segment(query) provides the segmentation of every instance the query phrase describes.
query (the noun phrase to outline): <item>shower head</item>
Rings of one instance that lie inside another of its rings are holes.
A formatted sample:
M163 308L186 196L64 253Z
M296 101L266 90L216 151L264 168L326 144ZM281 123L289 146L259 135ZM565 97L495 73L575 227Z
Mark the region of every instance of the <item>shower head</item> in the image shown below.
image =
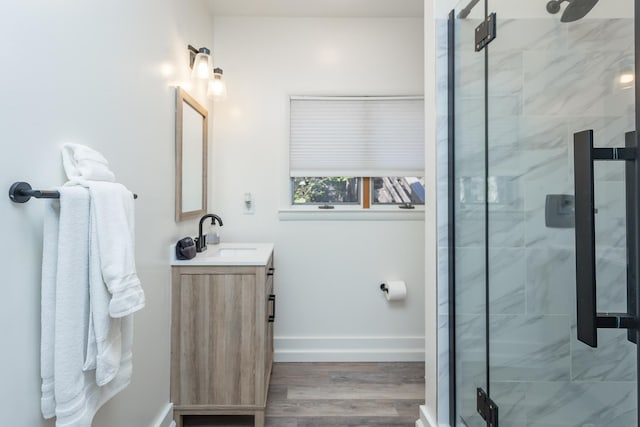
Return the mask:
M598 2L600 0L570 0L568 5L565 9L561 19L562 22L573 22L583 18L589 13Z
M552 0L547 3L546 8L549 13L554 14L558 13L560 11L561 3L567 2L568 4L563 13L561 19L562 22L573 22L583 18L592 10L599 0Z

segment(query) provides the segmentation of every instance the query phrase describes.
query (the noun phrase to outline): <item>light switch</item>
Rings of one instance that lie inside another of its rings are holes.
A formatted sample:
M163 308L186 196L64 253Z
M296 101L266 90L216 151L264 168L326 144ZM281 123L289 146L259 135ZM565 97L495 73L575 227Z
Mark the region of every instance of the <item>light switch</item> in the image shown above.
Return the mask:
M248 192L244 194L243 214L254 214L254 202L252 194Z

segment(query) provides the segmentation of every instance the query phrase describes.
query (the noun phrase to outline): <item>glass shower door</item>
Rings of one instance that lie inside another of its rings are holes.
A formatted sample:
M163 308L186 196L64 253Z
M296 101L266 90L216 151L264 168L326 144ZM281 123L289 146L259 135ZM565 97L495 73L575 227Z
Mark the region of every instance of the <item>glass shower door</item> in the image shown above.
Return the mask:
M595 147L625 147L625 133L635 130L634 51L633 1L588 1L558 2L520 1L488 0L488 11L496 13L496 37L487 47L487 141L488 166L486 170L488 219L489 391L491 400L498 405L500 426L573 427L637 427L637 346L629 341L626 329L598 329L596 349L577 338L579 328L586 328L577 322L576 267L576 232L580 257L591 250L583 246L588 237L581 223L590 213L576 205L576 181L590 170L578 153L579 164L574 164L574 134L592 128ZM627 224L625 198L625 161L595 161L593 168L594 186L595 294L581 292L595 303L597 312L627 313ZM580 286L591 286L583 280L588 263L581 262L578 279Z
M481 19L477 17L457 18L469 1L463 0L453 12L449 25L453 25L455 44L453 48L455 67L454 131L455 135L454 157L455 171L452 183L455 242L450 242L449 250L455 252L455 343L456 393L455 400L456 426L481 427L486 425L476 409L476 389L487 389L486 287L485 252L485 227L486 221L484 185L485 165L483 161L485 152L484 56L474 52L474 31Z

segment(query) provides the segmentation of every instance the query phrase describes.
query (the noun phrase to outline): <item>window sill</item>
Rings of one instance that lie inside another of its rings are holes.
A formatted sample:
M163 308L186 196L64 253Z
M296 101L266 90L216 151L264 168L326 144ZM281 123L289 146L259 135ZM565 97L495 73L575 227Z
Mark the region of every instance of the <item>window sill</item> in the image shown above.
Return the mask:
M315 221L319 220L326 221L349 221L354 220L363 221L424 221L425 210L420 208L413 210L404 210L399 208L391 209L382 209L378 208L372 209L337 209L326 210L306 208L290 208L278 210L280 221Z

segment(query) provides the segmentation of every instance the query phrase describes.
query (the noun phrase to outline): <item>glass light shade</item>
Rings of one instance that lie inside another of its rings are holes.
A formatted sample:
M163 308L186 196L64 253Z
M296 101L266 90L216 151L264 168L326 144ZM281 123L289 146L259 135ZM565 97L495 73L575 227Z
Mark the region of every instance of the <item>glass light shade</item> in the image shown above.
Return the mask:
M212 60L210 55L206 53L199 52L196 56L194 62L192 72L192 77L205 80L210 78L210 71L208 71L212 69Z
M208 92L208 96L216 100L226 98L227 93L226 86L222 74L222 70L218 69L215 69L213 79L209 81Z

